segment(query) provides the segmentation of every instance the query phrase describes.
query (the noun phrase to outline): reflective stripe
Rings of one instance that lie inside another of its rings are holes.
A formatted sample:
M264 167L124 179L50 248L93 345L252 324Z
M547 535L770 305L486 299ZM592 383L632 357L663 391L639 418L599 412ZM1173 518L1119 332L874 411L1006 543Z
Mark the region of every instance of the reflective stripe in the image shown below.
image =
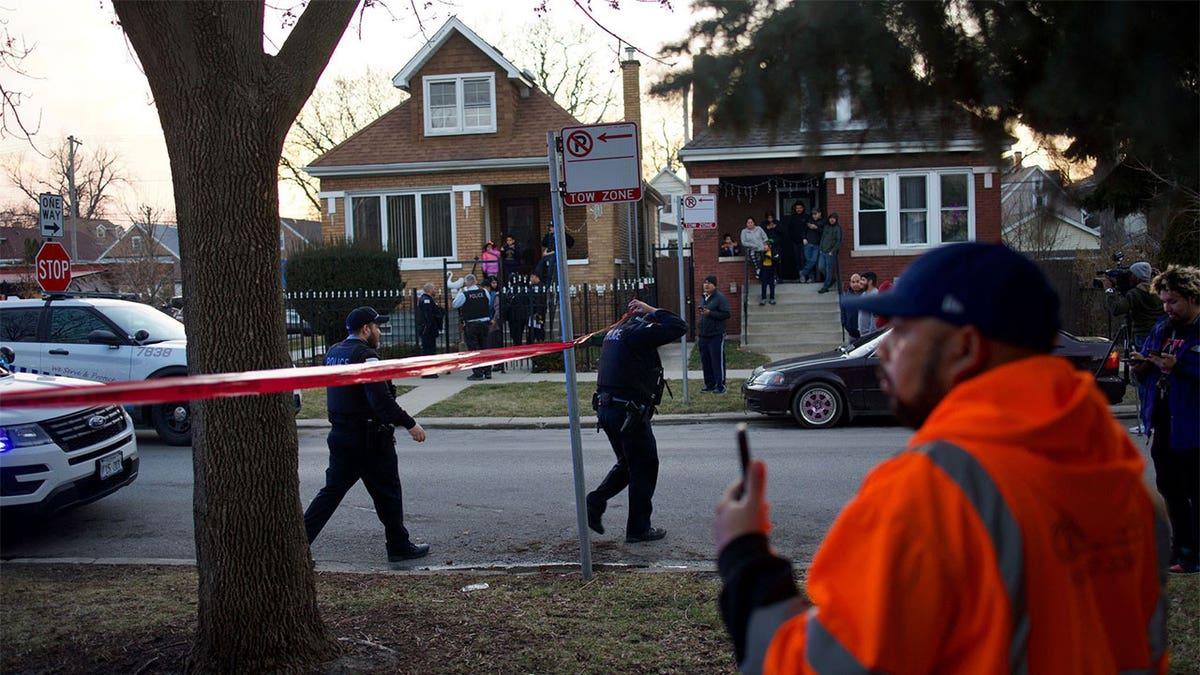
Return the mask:
M844 673L849 675L866 674L873 672L869 670L854 657L823 625L819 619L817 608L809 610L806 629L805 658L809 665L821 673Z
M776 632L785 622L803 612L808 603L800 597L796 596L754 610L747 625L745 655L738 668L744 673L761 673L767 650Z
M1017 521L987 470L971 455L963 449L947 442L937 441L914 449L924 453L956 483L974 507L992 542L1000 574L1007 591L1013 619L1009 656L1011 672L1022 675L1028 671L1028 657L1027 646L1030 630L1030 622L1025 601L1024 552L1022 534Z

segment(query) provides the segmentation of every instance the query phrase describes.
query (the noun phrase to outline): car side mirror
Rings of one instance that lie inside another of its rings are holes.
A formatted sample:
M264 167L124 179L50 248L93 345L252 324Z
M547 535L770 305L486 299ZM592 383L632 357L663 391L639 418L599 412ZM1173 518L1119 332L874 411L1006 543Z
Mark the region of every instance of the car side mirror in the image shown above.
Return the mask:
M15 353L13 349L7 346L2 346L0 349L0 359L3 359L9 366L15 362Z
M123 340L110 330L101 329L97 329L90 332L87 337L88 343L99 344L104 344L112 346L116 346L122 344Z
M144 329L140 329L136 331L133 337L136 342L142 343L149 338L149 333Z

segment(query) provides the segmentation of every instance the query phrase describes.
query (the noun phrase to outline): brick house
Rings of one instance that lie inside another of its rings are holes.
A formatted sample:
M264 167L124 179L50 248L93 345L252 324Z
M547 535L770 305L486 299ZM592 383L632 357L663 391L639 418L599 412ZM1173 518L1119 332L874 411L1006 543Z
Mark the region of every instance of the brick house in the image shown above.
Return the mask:
M720 236L728 232L736 240L748 216L761 222L767 211L783 218L798 200L811 212L818 207L827 215L836 211L844 234L839 259L842 286L851 272L874 271L881 282L894 279L918 255L945 242L972 240L1001 241L1000 170L968 127L946 131L933 116L898 124L892 129L871 126L855 116L849 99L834 107L819 146L808 145L803 129L754 129L739 135L707 128L707 108L696 106L692 122L697 134L680 152L692 193L717 194L718 229L694 231L696 281L716 273L736 313L728 325L732 336L750 324L742 318L742 259L717 258ZM835 343L838 324L836 293L821 296L826 305L821 321L831 323L835 334L806 346L815 349ZM799 335L812 330L812 321L789 328ZM786 351L782 342L768 347L775 354ZM786 260L783 277L795 275Z
M367 240L395 253L407 288L414 288L429 280L440 284L445 261L457 277L468 272L487 241L502 243L502 235L511 234L523 251L518 273L528 273L542 254L540 242L552 223L546 132L581 124L535 85L531 75L517 67L456 18L450 18L393 78L393 85L410 93L409 98L310 164L305 170L320 181L320 196L324 204L321 225L324 239ZM644 199L638 203L564 207L565 227L575 241L568 251L570 281L600 283L649 274L660 196L643 182ZM627 121L640 121L638 61L622 61Z

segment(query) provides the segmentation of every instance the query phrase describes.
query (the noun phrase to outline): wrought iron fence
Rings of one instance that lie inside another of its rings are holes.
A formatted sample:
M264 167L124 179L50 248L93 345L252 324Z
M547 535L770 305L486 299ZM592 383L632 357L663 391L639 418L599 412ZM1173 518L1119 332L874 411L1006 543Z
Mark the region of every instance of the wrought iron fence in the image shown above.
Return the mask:
M418 290L397 289L381 290L356 289L343 291L302 291L285 293L285 309L289 348L294 362L303 365L318 365L323 362L325 348L345 336L342 322L350 310L361 305L371 306L390 319L381 327L380 352L386 359L414 355L419 352L417 312ZM561 309L557 285L530 285L526 277L514 275L500 293L498 331L492 346L506 346L522 343L560 340ZM610 326L623 315L630 300L637 298L655 306L659 305L657 287L653 278L617 279L605 284L571 284L567 292L576 337ZM455 292L444 284L439 303L446 311L442 334L439 339L440 351L451 352L465 350L458 310L451 307ZM581 348L577 353L577 366L583 370L595 368L599 350ZM542 367L555 367L557 359L550 357ZM517 368L534 366L526 360L515 364Z

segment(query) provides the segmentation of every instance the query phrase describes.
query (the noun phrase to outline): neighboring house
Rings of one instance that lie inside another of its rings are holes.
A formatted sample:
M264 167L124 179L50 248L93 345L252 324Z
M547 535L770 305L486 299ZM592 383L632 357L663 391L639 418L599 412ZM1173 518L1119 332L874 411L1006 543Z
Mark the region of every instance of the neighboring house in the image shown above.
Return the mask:
M785 218L797 201L803 202L811 215L814 208L838 213L843 235L839 259L841 287L851 272L874 271L881 281L894 279L915 257L943 243L973 240L1000 241L1000 172L968 126L943 130L934 114L896 123L894 127L872 126L859 116L848 96L831 108L819 145L809 145L805 129L753 129L741 134L708 128L708 108L698 99L693 111L694 139L679 152L693 192L717 194L718 229L694 231L696 284L708 274L717 274L726 292L725 280L742 280L742 273L718 264L719 235L730 232L736 240L748 216L760 219L767 210ZM836 294L827 294L821 299L832 304L832 324L837 325ZM742 289L734 287L727 294L732 305L740 305ZM730 334L739 332L740 313L728 323ZM796 330L804 332L812 329L797 325Z
M10 224L0 225L0 295L40 293L36 281L36 270L31 262L45 240L41 235L35 215L27 219L9 220ZM66 232L64 236L54 239L63 245L72 259L72 281L70 289L76 291L108 291L112 290L103 276L106 266L97 262L105 246L104 241L95 235L99 232L109 233L120 228L106 220L98 219L88 220L80 219L77 233Z
M288 253L308 244L322 241L322 226L320 221L280 217L280 248L282 257L286 259Z
M1001 200L1002 238L1009 246L1035 259L1074 258L1078 251L1098 251L1101 243L1101 232L1087 224L1088 217L1084 210L1077 206L1055 176L1038 166L1023 167L1021 153L1014 153L1014 166L1001 177Z
M535 85L532 78L456 18L450 18L393 78L393 85L411 93L409 98L307 166L305 171L319 179L323 203L322 230L325 239L365 240L395 253L403 277L410 288L427 281L441 282L443 264L448 260L456 276L470 271L485 242L512 234L524 252L518 272L530 272L542 253L540 242L552 223L546 133L581 124ZM571 281L602 283L617 277L637 277L650 273L660 198L654 189L644 185L645 198L640 203L564 207L565 228L575 242L568 252ZM640 122L639 62L631 59L622 62L627 120Z
M668 167L663 169L648 183L653 187L663 196L663 203L659 222L658 237L658 246L662 248L675 246L678 235L679 211L679 197L689 192L687 182L672 169ZM689 231L684 231L683 242L685 246L691 244L691 236Z
M107 274L114 289L124 292L137 293L148 303L156 300L164 302L175 296L182 296L182 276L178 229L176 225L151 223L134 223L123 231L98 257L108 268Z

